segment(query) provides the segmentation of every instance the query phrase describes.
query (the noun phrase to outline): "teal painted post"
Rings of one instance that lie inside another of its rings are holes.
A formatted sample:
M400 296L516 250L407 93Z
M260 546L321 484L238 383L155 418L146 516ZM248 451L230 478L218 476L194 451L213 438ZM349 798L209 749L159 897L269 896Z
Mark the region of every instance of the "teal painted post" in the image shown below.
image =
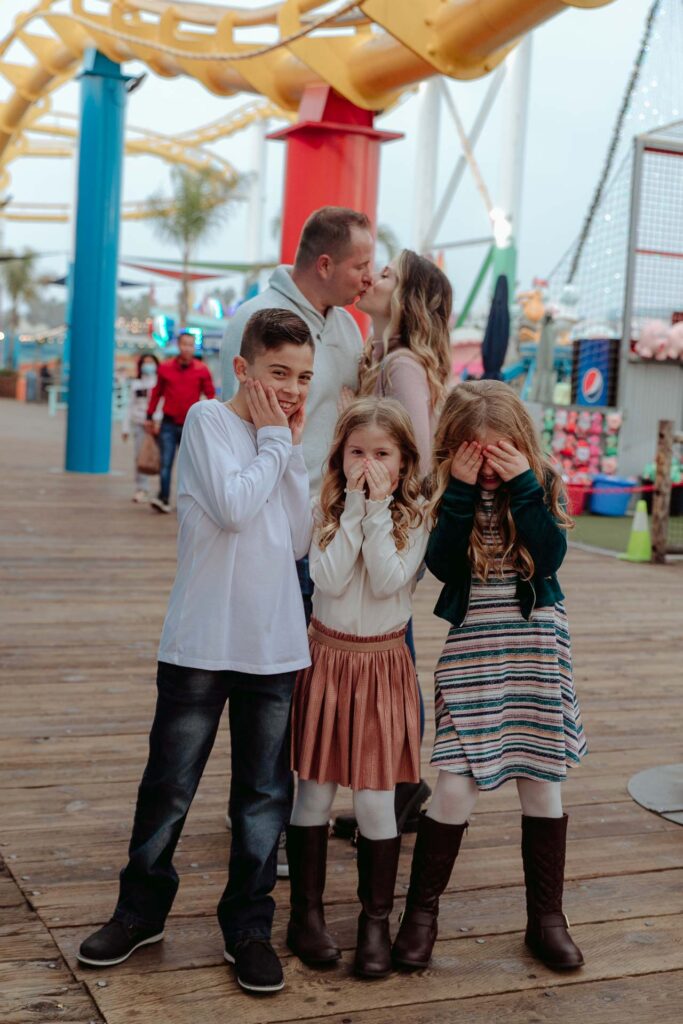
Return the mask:
M112 396L114 368L114 331L126 96L127 77L121 73L120 66L97 51L91 50L87 53L81 77L81 118L72 310L70 326L69 379L69 398L65 468L70 471L89 473L108 473L110 466Z

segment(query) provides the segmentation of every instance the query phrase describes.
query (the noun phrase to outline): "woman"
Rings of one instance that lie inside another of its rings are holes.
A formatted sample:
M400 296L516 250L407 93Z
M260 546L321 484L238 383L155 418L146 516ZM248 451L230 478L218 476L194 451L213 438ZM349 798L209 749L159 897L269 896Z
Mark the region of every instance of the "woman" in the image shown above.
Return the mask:
M446 276L429 259L404 249L395 260L385 268L358 302L358 308L372 317L373 332L366 346L360 370L359 391L362 395L373 394L398 400L407 410L412 421L420 454L420 468L424 477L430 471L432 440L437 417L449 382L451 361L449 323L452 307L452 288Z
M140 355L137 362L137 375L130 383L129 400L125 409L122 427L122 439L126 442L132 431L134 443L135 475L136 489L132 500L137 503L143 503L149 500L148 486L150 477L137 471L138 456L145 434L145 426L148 402L152 391L156 384L159 361L155 355L148 353Z

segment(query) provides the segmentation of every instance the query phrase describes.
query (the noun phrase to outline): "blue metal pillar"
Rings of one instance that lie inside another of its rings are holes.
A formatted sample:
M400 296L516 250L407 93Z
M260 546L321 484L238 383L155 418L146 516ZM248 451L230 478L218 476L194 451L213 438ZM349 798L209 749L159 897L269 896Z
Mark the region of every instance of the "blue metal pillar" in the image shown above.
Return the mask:
M112 392L114 368L114 328L116 301L118 248L127 78L118 66L96 50L86 52L84 69L81 75L81 121L72 313L70 327L69 399L65 469L72 471L90 473L108 473L110 466Z

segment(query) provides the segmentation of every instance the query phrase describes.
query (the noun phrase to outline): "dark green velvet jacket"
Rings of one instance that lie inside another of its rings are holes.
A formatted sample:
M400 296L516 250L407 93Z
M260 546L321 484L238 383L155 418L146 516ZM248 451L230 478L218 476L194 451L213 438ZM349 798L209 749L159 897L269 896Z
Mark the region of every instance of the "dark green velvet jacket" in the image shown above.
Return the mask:
M535 572L531 580L518 579L517 594L523 616L529 619L535 607L546 607L562 600L563 596L556 574L564 558L567 547L566 533L556 522L545 502L545 493L532 470L528 470L504 484L510 492L510 508L520 539L534 560ZM468 611L471 585L471 567L467 552L474 519L478 488L452 478L442 498L437 521L430 537L426 555L426 565L435 577L445 584L433 612L456 626L462 625Z

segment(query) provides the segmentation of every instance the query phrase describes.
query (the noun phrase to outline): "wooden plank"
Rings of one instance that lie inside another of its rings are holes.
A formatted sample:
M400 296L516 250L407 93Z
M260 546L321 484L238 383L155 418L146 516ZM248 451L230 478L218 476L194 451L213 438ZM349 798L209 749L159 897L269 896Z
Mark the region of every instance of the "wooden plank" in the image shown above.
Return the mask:
M683 868L683 845L678 827L671 825L672 831L652 835L619 837L606 844L603 838L568 843L567 878L578 880L614 874L626 875L641 871L667 870ZM85 921L105 921L113 910L118 890L118 881L113 877L106 881L47 883L27 891L27 899L48 923L70 924ZM522 880L521 858L517 846L490 848L484 852L480 849L463 850L447 891L483 890L495 886L519 885ZM198 868L184 875L174 906L174 912L183 916L212 915L226 881L226 870L205 870L200 861ZM355 901L356 875L355 862L350 852L347 860L335 860L328 874L326 897L328 903ZM410 853L407 848L401 855L397 891L409 881ZM280 900L286 902L288 893L282 888L278 890Z
M504 1020L510 1024L598 1024L624 1024L625 1020L637 1024L680 1024L680 994L683 989L683 973L667 972L644 977L596 982L465 999L453 997L438 1002L432 1001L391 1008L391 1024L490 1024ZM387 1010L344 1011L324 1018L325 1024L387 1024ZM299 1017L281 1024L298 1024Z
M633 919L647 906L648 919L683 912L683 870L605 877L566 884L565 908L573 925ZM524 923L524 891L522 886L451 892L442 899L439 917L439 941L456 940L519 931ZM219 929L214 915L209 913L194 917L172 915L168 922L163 942L142 951L117 969L116 973L139 974L162 970L186 969L220 965L222 954ZM78 978L107 977L110 973L106 968L98 972L80 967L76 959L76 951L90 929L105 921L93 921L66 928L57 923L53 928L54 939ZM349 901L326 906L327 922L341 948L349 951L355 947L358 907L357 902ZM274 922L273 941L280 957L292 956L285 944L287 917L285 894L288 886L277 886L278 908ZM401 894L396 901L392 922L393 931L405 898Z
M126 859L129 839L128 826L126 822L117 831L94 829L87 833L61 830L58 837L52 833L45 848L36 849L29 835L24 836L25 845L12 864L15 874L36 885L115 878ZM631 801L622 803L581 805L572 814L570 835L580 839L674 832L675 827L660 816L648 813ZM193 867L205 871L223 871L228 861L231 834L215 813L199 819L194 817L191 827L183 834L174 860L181 877ZM468 850L482 850L498 846L518 850L520 839L520 817L517 811L473 814L465 842ZM328 861L331 871L337 872L337 863L354 859L352 849L348 841L331 838L328 849ZM406 850L411 850L413 839L408 835L404 839Z
M431 968L412 975L393 975L388 981L369 984L351 976L348 957L340 967L324 973L307 968L293 957L285 962L286 989L273 1000L247 1000L239 990L231 969L224 966L132 976L112 974L105 987L92 986L90 990L109 1024L132 1024L160 1016L168 1024L218 1024L235 1017L242 1024L260 1024L290 1020L322 1020L329 1014L383 1008L389 1018L395 1006L452 999L508 992L581 985L588 982L683 969L682 923L679 915L654 919L648 927L642 920L575 927L574 934L586 957L586 966L579 972L553 973L532 959L524 950L521 933L487 938L482 942L474 938L439 943Z

